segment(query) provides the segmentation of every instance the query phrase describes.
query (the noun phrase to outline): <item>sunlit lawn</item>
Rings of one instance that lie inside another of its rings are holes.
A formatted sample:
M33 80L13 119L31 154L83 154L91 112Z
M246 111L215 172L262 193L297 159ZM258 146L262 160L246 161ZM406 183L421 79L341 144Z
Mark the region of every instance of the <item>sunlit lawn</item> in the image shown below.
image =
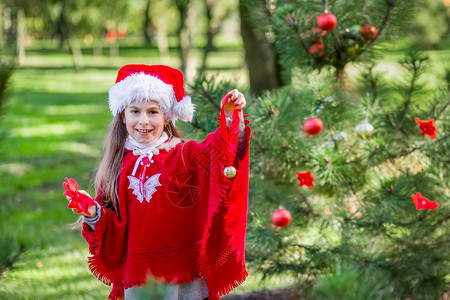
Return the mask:
M75 177L86 187L91 178L91 174L100 153L101 139L109 118L107 108L104 104L107 85L114 77L113 71L89 70L75 73L70 69L45 67L41 68L24 67L17 70L13 78L13 93L9 99L3 126L6 130L7 138L3 140L0 147L1 158L0 177L1 219L0 223L2 238L8 237L24 244L26 250L12 268L4 273L0 282L0 299L81 299L100 299L107 295L107 290L101 285L96 285L88 271L86 263L87 250L78 232L71 229L69 225L77 219L66 207L68 202L62 194L62 182L65 176Z
M24 67L18 68L14 74L12 89L2 124L7 136L0 144L0 241L10 239L12 247L25 246L25 250L11 269L0 275L0 299L105 299L110 290L91 275L87 266L88 247L77 230L72 230L70 225L77 218L67 207L67 202L63 194L62 182L66 176L75 178L83 188L94 194L91 184L93 172L100 155L102 142L110 116L107 106L107 90L115 80L117 68L125 63L161 63L153 51L152 56L144 56L145 52L141 50L140 56L132 55L129 48L122 51L125 57L111 58L107 56L97 57L86 55L83 59L84 69L75 73L70 55L52 53L43 55L36 50L29 53ZM214 55L209 64L232 78L245 77L241 68L243 56L242 50L234 48ZM286 286L290 282L275 280L260 284L258 275L252 273L249 279L234 292ZM171 53L170 64L177 66L176 53ZM160 289L155 287L155 295L159 295ZM437 53L438 60L442 59L441 54ZM390 67L396 68L389 60Z

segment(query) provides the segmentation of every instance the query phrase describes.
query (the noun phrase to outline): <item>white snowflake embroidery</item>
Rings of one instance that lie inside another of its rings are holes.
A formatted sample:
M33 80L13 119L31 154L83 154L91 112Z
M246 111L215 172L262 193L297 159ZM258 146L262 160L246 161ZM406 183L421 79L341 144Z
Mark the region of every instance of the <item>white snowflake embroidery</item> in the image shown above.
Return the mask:
M161 186L161 182L160 184L159 179L161 173L154 175L147 179L145 183L144 183L139 179L133 176L127 176L130 181L129 189L133 189L133 194L136 195L138 200L142 203L145 199L148 203L152 197L153 193L157 192L156 187Z

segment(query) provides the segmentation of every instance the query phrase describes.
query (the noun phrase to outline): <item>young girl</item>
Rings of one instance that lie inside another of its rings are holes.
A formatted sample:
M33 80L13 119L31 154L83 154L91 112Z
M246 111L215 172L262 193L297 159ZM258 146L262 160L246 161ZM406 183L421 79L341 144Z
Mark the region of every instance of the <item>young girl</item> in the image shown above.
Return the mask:
M90 215L73 208L84 220L82 234L88 243L90 252L89 268L98 279L108 285L114 285L109 299L137 299L136 291L151 279L168 284L166 299L217 299L243 282L247 276L244 257L247 208L250 128L241 111L246 104L244 96L235 89L223 98L218 128L214 133L210 133L203 142L185 141L175 125L175 120L192 121L194 107L189 96L185 96L182 73L178 70L162 65L126 65L119 70L116 82L109 90L109 107L114 117L111 123L105 145L105 154L96 174L97 195L95 200L98 204L88 208Z

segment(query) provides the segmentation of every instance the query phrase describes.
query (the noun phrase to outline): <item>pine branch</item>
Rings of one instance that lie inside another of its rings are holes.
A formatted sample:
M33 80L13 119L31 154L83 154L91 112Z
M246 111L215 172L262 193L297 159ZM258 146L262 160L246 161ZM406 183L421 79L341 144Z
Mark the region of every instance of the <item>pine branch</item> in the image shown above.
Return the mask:
M221 108L220 107L215 101L208 90L204 88L203 84L200 85L202 96L204 96L219 112Z
M435 242L428 241L425 243L427 247L427 249L433 248L437 246L446 245L450 242L450 240L449 238L445 238L445 239L434 241ZM406 244L402 244L398 243L394 246L389 247L389 250L397 252L399 250L409 250L411 245L411 243ZM393 236L392 239L398 239L398 237L397 236Z
M308 199L305 194L299 191L300 201L303 200L303 203L305 203L307 207L308 216L308 220L312 215L316 215L319 214L315 212L314 209Z
M413 220L409 222L395 222L394 219L390 222L376 221L365 221L367 222L352 220L354 219L348 219L349 223L359 228L383 228L383 232L388 235L385 230L386 229L382 226L387 223L391 225L395 225L399 226L408 227L424 220L424 216L422 215L417 219Z
M378 146L375 147L372 152L368 155L367 160L368 162L374 159L377 155L381 154L386 153L386 159L397 159L411 154L417 151L422 150L431 144L424 142L420 144L420 145L393 153L387 152L380 152L380 147ZM449 138L450 140L450 134L438 139L436 139L433 143L435 146L441 143L446 142ZM365 158L360 158L348 162L348 164L360 164L364 159ZM447 103L445 107L447 107L450 103L450 102L448 103Z
M324 252L327 252L332 254L336 254L340 252L340 247L335 247L325 248L322 246L320 247L316 247L308 245L296 243L293 243L288 245L294 247L298 248L303 249L311 254L319 254L328 255Z
M335 54L337 58L336 62L334 65L336 69L343 69L345 66L347 62L345 60L342 54L343 54L342 49L342 44L337 34L333 31L331 31L332 36L334 44L335 52Z
M371 152L367 158L368 161L372 160L375 156L379 154L386 153L386 158L389 159L398 159L398 158L406 156L420 150L423 150L425 147L430 146L429 143L424 142L417 146L404 150L397 152L394 154L387 152L380 152L380 147L376 146L372 152ZM450 138L450 135L447 135L443 137L434 141L433 144L436 145L446 141L446 140ZM359 164L364 159L362 158L360 159L356 159L347 163L351 164Z
M423 143L419 146L418 146L399 152L397 155L388 153L388 157L392 159L393 158L399 158L410 154L416 151L421 150L427 146L429 146L429 144L427 143ZM433 144L438 144L445 141L450 138L450 135L447 135L443 137L443 138L435 140Z
M386 27L388 23L391 16L392 10L394 9L396 0L386 0L387 6L387 8L381 24L378 28L378 32L376 36L369 42L368 42L366 47L365 50L355 55L354 60L356 60L373 45L378 38L384 30Z
M292 28L296 34L299 40L301 45L304 49L308 56L312 59L314 59L313 55L310 53L308 48L301 37L301 34L298 27L298 23L294 16L292 17L288 17L284 20L288 26L292 27Z
M379 152L380 148L377 144L377 146L375 146L374 150L370 153L368 157L368 161L369 161L375 157L375 154L376 156Z
M190 122L190 125L196 129L198 129L202 131L203 132L207 132L207 130L205 128L201 127L197 121L198 120L192 120L192 122Z
M389 21L391 14L392 10L394 9L396 0L386 0L387 5L387 9L386 11L382 22L378 29L378 33L375 37L368 45L369 48L377 39L384 30Z
M414 53L411 59L411 65L413 74L408 88L406 92L406 100L401 116L402 114L402 119L397 127L397 129L402 130L403 128L404 123L406 119L406 114L408 110L412 100L412 96L416 89L417 83L418 80L420 75L420 71L423 66L423 64L427 59L426 57L416 58ZM405 62L406 65L409 62Z
M373 69L375 66L375 64L372 64L369 69L369 72L366 78L370 85L370 89L372 92L374 96L374 99L378 99L378 92L377 81L374 76L373 73Z
M450 98L447 102L437 114L433 117L435 121L439 119L442 114L443 114L450 104Z
M283 150L291 154L295 157L300 161L305 163L306 162L309 160L305 159L305 157L300 155L299 153L295 152L290 149L289 145L282 145Z
M265 149L262 144L256 137L256 136L252 134L250 138L251 138L251 140L255 142L259 149L259 150L256 151L260 154L264 154L265 153Z
M357 200L361 202L362 201L361 197L357 194L357 191L353 184L351 180L345 180L347 184L350 188L350 189L353 194L357 199ZM354 175L356 174L351 174Z

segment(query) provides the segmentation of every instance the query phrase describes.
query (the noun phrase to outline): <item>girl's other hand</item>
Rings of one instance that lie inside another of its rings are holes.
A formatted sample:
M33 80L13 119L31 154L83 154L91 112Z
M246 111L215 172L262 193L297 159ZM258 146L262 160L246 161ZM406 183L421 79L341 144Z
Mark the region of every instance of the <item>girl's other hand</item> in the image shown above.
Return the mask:
M229 94L231 95L226 103L222 103L226 116L231 117L232 117L233 113L233 110L239 110L245 107L246 105L246 100L244 95L236 89L231 90L227 95Z
M73 208L72 211L77 214L88 217L92 218L96 216L96 206L89 206L88 209L90 215L89 215L82 211L77 208ZM85 190L79 190L79 192L83 194L92 198ZM71 197L67 196L66 197L69 202L73 199Z

